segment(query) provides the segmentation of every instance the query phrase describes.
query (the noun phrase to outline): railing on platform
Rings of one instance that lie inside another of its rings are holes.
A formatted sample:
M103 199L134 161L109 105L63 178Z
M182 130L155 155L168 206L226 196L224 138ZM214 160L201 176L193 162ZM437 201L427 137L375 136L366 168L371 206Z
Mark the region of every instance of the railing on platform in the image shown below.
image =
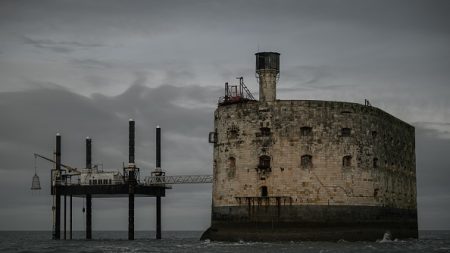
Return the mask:
M145 185L151 185L170 184L197 184L208 183L212 183L213 179L213 175L184 175L180 176L151 176L145 177L144 182Z

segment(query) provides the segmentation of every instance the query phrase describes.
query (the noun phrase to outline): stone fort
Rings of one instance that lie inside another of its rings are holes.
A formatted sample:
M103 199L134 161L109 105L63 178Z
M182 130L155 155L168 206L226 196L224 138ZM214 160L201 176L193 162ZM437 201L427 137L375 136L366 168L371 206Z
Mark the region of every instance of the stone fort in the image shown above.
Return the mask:
M280 67L280 54L273 52L256 52L256 74L259 84L259 101L255 100L240 78L240 85L225 87L225 96L221 98L214 114L215 131L210 134L209 139L214 145L212 213L211 227L203 234L202 239L221 240L273 240L374 240L383 238L384 232L390 232L394 238L418 238L416 192L415 146L415 127L367 103L363 104L345 102L306 100L276 100L276 88Z

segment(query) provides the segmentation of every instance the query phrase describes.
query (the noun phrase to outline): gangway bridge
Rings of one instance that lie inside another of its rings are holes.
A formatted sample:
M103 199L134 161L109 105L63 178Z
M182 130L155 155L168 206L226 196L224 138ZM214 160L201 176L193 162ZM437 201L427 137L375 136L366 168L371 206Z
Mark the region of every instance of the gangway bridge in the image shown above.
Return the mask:
M183 184L193 184L212 183L213 179L213 175L180 175L176 176L153 176L145 177L144 181L144 185L149 185L147 186L156 185L162 185Z

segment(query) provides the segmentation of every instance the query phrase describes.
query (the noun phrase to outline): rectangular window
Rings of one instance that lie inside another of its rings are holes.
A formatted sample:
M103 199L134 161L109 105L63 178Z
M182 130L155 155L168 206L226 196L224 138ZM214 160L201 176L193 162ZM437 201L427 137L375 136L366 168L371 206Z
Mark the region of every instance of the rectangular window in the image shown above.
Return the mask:
M378 168L378 158L374 158L373 161L373 168Z
M271 129L267 127L262 127L261 129L260 127L261 135L262 136L270 136L271 134Z
M267 186L262 186L261 189L261 197L268 197L268 193Z
M341 131L341 136L344 137L349 137L351 134L351 128L342 128Z
M312 156L310 155L303 155L301 158L301 167L304 168L311 168L312 166Z
M312 134L312 128L310 127L304 126L306 127L301 127L300 130L301 136L311 136Z
M343 159L343 163L342 161L343 167L349 167L351 166L351 162L352 158L351 156L344 156Z
M259 162L259 166L257 166L261 169L265 169L264 170L270 169L270 157L265 155L264 155L260 157Z

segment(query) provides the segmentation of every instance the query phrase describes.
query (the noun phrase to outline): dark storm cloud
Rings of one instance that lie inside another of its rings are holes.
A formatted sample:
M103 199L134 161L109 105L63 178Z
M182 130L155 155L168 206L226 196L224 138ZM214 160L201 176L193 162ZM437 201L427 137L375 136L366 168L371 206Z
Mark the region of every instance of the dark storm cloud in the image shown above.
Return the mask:
M91 59L87 58L89 59L71 59L69 62L72 64L79 66L83 68L111 68L113 64L95 59Z
M43 194L39 196L31 196L28 191L30 180L33 173L33 152L51 157L54 149L54 134L60 132L63 138L63 163L78 167L83 167L84 136L93 137L93 149L95 163L101 163L108 169L119 170L122 164L127 158L127 126L129 117L137 121L136 146L137 163L141 168L141 176L149 175L149 171L154 167L154 129L158 123L163 128L163 166L171 175L180 174L211 174L211 166L207 133L212 129L211 108L203 108L189 109L172 103L168 97L174 99L182 97L200 101L215 96L216 90L197 87L175 87L167 85L156 88L148 88L137 84L145 80L138 80L126 91L117 97L109 97L98 95L91 98L82 96L64 89L41 88L29 91L0 93L0 114L5 124L0 125L1 140L0 145L1 174L12 178L6 183L1 185L0 196L7 209L0 211L4 218L16 212L22 213L24 209L36 207L44 219L48 216L41 203L36 206L38 199L46 204L49 185L48 170L52 165L38 159L38 173L41 177ZM172 221L165 224L174 229L181 218L176 206L186 202L184 193L173 192L166 200L166 216ZM205 187L193 185L185 189L191 193L187 207L194 205L198 208L202 205L204 210L209 210L209 194ZM8 198L9 190L17 185L22 185L21 190L17 192L17 198ZM13 224L2 219L2 228L7 229L14 229ZM203 229L208 222L207 218L192 228ZM107 210L109 205L97 206L99 212ZM121 229L108 226L104 229ZM153 227L143 227L140 229L150 229ZM113 213L110 217L118 215ZM181 227L188 229L187 225Z
M281 52L281 75L277 94L280 99L319 99L361 102L367 97L376 106L408 122L417 122L417 158L419 209L421 228L442 228L450 216L442 210L448 210L447 166L450 162L443 152L449 148L450 126L446 123L450 117L449 83L450 49L450 1L372 1L364 0L328 1L182 1L34 1L0 1L0 159L0 198L4 204L0 209L0 227L11 229L49 228L49 207L47 162L39 161L38 166L44 188L40 196L32 197L28 190L33 168L33 151L50 156L54 147L54 134L59 130L63 136L63 161L69 165L83 166L84 137L88 135L94 138L94 159L106 168L118 169L127 156L127 122L130 117L137 121L137 159L146 174L154 165L154 127L159 124L163 129L163 166L173 174L209 174L211 169L212 150L205 137L212 127L212 113L223 88L223 82L236 83L235 77L244 76L246 84L255 95L259 91L254 75L254 52L261 50ZM167 226L173 229L196 229L207 227L210 204L210 189L205 185L177 187L164 199L167 211L165 219L173 220ZM97 200L94 219L101 229L126 229L126 211L121 200L114 202ZM144 224L140 229L152 228L147 218L143 218ZM110 219L120 220L120 227L111 226ZM13 199L7 194L12 191L18 192L18 197ZM191 222L181 221L183 212ZM26 210L36 209L35 218Z
M25 36L23 36L24 43L27 44L40 48L46 49L59 53L67 53L72 52L78 49L83 49L95 47L101 47L104 45L98 44L94 44L84 43L76 41L56 41L48 39L33 39L29 37Z
M450 150L450 140L440 138L441 134L437 131L420 128L416 128L416 156L417 178L418 200L419 224L422 229L448 229L447 225L450 221L450 216L447 215L447 211L450 207L450 186L447 181L450 177L450 158L447 151Z

